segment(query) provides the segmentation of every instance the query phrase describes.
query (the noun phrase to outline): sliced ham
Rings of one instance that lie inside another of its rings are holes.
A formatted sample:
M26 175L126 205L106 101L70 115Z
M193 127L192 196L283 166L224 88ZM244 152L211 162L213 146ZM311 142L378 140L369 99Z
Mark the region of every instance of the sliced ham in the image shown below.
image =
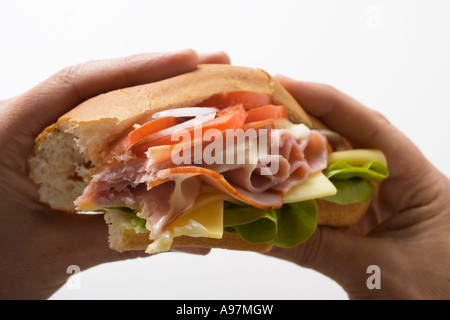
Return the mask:
M135 158L107 165L93 178L75 203L80 209L98 207L125 206L135 208L140 211L140 217L147 219L147 228L152 231L150 236L154 239L163 232L180 215L192 206L200 194L203 184L209 185L246 204L262 209L273 209L283 206L283 195L293 187L305 181L311 173L325 169L327 165L327 142L324 136L313 130L306 139L297 139L290 130L280 129L275 130L265 127L254 143L265 134L270 142L267 151L257 155L257 161L253 163L211 164L174 164L170 156L174 146L169 147L159 146L151 149L147 154L148 158ZM184 146L192 151L199 141L186 142ZM200 141L202 151L207 147ZM272 174L267 174L268 169L272 170ZM276 139L270 139L276 134ZM264 128L259 124L259 129Z
M147 221L146 228L150 230L153 238L157 237L184 212L194 205L201 191L202 182L200 177L191 175L173 176L170 180L160 184L148 190L142 187L132 191L134 197L142 206L139 216Z
M307 144L304 151L306 161L307 161L312 174L316 172L321 171L327 168L327 158L328 154L327 149L327 140L325 136L316 131L312 131Z
M264 192L254 193L237 186L234 186L227 181L223 175L212 170L194 166L187 166L185 167L179 167L166 169L159 171L157 176L160 182L159 184L172 180L181 178L186 175L191 176L200 176L204 182L245 203L261 209L272 209L281 207L283 203L283 193L277 191L269 190Z
M298 142L294 135L289 130L279 130L277 133L278 149L276 154L268 154L258 159L258 163L252 166L251 164L240 165L236 164L225 164L212 166L213 170L223 173L225 180L234 185L253 193L260 193L272 189L282 192L286 192L296 185L303 183L311 174L326 168L327 164L326 138L316 131L312 131L308 138ZM263 174L262 169L265 167L275 168L271 174ZM275 131L268 131L270 135ZM270 138L266 141L272 141Z

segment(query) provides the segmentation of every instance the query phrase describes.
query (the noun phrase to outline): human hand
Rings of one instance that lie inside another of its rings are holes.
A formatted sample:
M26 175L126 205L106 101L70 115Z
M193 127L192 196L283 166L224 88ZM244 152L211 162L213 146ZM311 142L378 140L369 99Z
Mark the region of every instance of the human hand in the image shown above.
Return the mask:
M289 249L274 248L269 255L293 262L301 266L311 268L335 280L347 293L351 299L450 299L450 181L429 162L412 142L388 122L383 115L364 106L350 97L327 85L295 81L279 75L278 80L299 102L307 112L323 121L328 127L346 137L354 147L377 148L382 150L387 157L390 176L377 188L370 209L359 223L345 232L327 227L319 227L313 236L305 243L295 248ZM368 276L366 268L376 264L381 272L381 289L369 290L366 284Z
M36 136L59 117L85 100L98 94L116 89L160 80L194 70L199 63L229 63L229 57L224 53L198 55L193 49L175 53L145 54L110 60L93 61L64 69L29 91L19 96L0 102L0 142L2 154L0 158L0 199L1 203L0 232L0 299L44 299L49 297L65 283L68 277L67 268L71 265L77 265L82 271L98 264L143 256L140 252L119 253L109 249L107 241L107 228L102 215L76 215L52 210L46 205L39 202L38 188L28 177L27 158L32 151ZM206 253L201 250L193 249L190 253Z

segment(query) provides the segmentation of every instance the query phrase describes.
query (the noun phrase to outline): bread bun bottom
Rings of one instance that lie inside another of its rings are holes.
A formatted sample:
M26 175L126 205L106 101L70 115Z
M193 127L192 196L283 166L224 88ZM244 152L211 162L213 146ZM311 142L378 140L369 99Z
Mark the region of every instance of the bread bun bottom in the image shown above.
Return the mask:
M134 229L130 224L128 213L123 213L117 210L105 212L105 219L108 225L109 233L109 242L110 248L119 252L135 250L144 251L152 241L149 238L149 233L136 233ZM264 253L272 250L272 245L265 243L253 244L244 240L240 235L224 232L222 239L183 236L174 238L172 248L189 247L215 248ZM370 202L341 205L325 201L317 200L318 210L318 225L343 228L349 227L357 223L367 210L370 204Z

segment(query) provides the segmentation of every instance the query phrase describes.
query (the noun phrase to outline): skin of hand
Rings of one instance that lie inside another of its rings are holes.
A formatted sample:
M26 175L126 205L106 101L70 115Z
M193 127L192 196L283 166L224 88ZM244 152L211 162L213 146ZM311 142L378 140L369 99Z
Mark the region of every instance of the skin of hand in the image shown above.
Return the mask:
M350 299L450 299L450 180L433 166L410 140L390 123L383 115L366 107L340 91L327 85L296 81L283 76L276 76L282 85L293 95L307 112L323 121L328 127L346 137L354 147L381 149L387 157L390 176L377 187L369 210L359 223L345 231L320 226L313 236L306 242L295 248L289 249L274 248L269 255L290 261L301 266L313 269L336 281L346 292ZM373 272L367 270L372 264L379 267L379 289L369 289L367 281Z
M0 299L47 299L63 285L71 274L66 271L70 265L77 265L82 271L99 264L144 256L142 252L131 252L119 253L109 249L107 241L107 228L102 215L76 215L53 210L39 201L38 188L28 177L27 159L32 151L35 139L39 133L65 113L90 97L116 89L160 80L194 70L199 63L230 63L228 56L223 52L201 55L192 50L185 50L180 52L155 54L142 54L116 59L92 61L64 69L22 95L0 102L0 144L2 148L2 155L0 159L0 198L1 202L0 233ZM193 249L184 252L204 254L208 251Z

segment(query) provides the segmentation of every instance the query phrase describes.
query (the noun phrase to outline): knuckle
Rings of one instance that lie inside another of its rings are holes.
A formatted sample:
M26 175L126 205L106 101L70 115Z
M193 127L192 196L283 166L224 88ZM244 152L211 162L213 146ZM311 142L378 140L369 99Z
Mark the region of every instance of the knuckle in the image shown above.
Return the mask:
M321 84L321 92L324 94L320 97L323 101L323 105L327 106L329 111L333 110L335 107L336 103L339 99L339 97L343 94L338 89L331 85L327 84Z
M89 69L91 65L91 61L81 64L74 65L66 67L60 70L49 79L51 86L49 87L64 88L70 90L78 97L83 100L85 98L80 89L80 86L86 78L86 74L89 73Z
M57 72L52 78L53 81L63 84L71 84L79 77L80 71L80 66L78 65L74 65L72 66L66 67Z
M336 93L338 90L333 86L329 84L323 84L324 87L328 89L327 90L331 92L332 93Z
M374 112L373 117L379 121L385 124L389 124L390 126L390 122L385 115L380 112L376 110L374 110Z
M337 95L341 93L338 89L331 85L330 84L322 83L322 87L326 90L323 90L328 93L329 96L333 98L337 96Z

